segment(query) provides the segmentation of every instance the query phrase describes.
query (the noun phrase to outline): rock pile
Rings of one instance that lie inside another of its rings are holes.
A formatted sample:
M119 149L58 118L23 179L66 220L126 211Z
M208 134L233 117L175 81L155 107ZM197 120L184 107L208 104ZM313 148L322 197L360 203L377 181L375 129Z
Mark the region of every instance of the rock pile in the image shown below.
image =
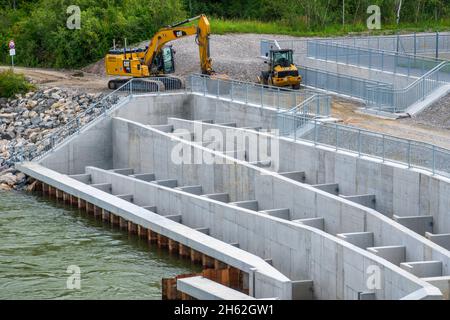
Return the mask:
M68 89L52 88L50 89L43 89L23 95L18 95L13 99L0 98L0 189L22 188L25 183L25 176L13 169L15 151L25 152L26 157L30 160L44 152L49 143L51 135L63 126L72 126L82 125L89 122L98 116L104 108L108 108L116 102L117 96L104 99L104 94L90 94ZM77 125L76 117L80 118Z

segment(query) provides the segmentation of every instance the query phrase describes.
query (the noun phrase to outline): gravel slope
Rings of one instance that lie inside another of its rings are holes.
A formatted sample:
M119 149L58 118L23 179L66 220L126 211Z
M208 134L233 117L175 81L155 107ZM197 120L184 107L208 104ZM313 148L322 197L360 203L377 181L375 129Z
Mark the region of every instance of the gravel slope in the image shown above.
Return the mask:
M228 34L224 35L211 35L210 44L211 57L213 61L213 67L217 73L228 75L231 78L239 80L256 81L256 77L267 67L264 63L262 59L258 58L260 47L260 39L266 38L271 39L275 38L280 39L296 39L293 37L276 35L252 34ZM176 69L175 75L186 76L190 74L200 72L200 66L198 48L193 35L170 43L176 51L175 57ZM84 71L105 76L103 59L85 68ZM145 47L149 41L144 41L137 46L139 47Z

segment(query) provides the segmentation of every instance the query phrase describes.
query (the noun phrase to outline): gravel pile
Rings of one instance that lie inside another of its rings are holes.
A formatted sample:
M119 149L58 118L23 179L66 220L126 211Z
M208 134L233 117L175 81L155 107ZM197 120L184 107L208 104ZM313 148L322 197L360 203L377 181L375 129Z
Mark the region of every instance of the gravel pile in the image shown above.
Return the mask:
M77 91L57 88L50 88L28 93L24 96L19 95L12 99L0 98L0 190L23 187L25 183L25 176L14 169L13 164L13 150L23 150L29 153L31 159L43 152L49 141L48 136L81 114L81 125L90 121L97 117L103 107L115 102L115 98L97 104L96 107L86 112L88 108L101 100L105 94L95 94L81 93Z
M450 93L440 99L430 106L428 107L418 114L410 119L406 119L403 121L410 121L414 123L428 125L444 129L450 129Z

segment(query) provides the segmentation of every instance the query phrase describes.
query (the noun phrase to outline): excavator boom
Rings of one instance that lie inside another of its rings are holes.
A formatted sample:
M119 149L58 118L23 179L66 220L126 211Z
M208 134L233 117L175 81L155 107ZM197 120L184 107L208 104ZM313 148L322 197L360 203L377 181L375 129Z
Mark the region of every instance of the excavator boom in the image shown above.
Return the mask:
M110 75L141 78L156 76L164 76L174 71L173 51L171 47L164 47L170 42L188 36L195 35L195 40L199 47L199 53L201 70L202 74L213 75L214 71L212 68L212 61L210 57L209 41L210 31L210 25L206 16L203 14L166 27L161 28L152 38L148 46L145 50L127 50L126 48L122 51L110 51L105 60L106 73ZM127 80L122 79L110 80L108 86L112 89L116 88ZM184 25L198 19L198 24L185 26ZM175 77L166 77L175 79Z

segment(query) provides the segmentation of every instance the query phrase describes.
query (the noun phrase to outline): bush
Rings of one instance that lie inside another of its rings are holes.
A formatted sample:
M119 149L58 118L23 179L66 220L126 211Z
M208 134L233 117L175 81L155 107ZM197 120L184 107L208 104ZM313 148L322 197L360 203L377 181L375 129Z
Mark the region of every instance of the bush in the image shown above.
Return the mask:
M6 71L0 72L0 97L10 98L17 94L21 93L25 93L33 89L35 87L27 81L24 75L19 73L15 73L10 70Z

